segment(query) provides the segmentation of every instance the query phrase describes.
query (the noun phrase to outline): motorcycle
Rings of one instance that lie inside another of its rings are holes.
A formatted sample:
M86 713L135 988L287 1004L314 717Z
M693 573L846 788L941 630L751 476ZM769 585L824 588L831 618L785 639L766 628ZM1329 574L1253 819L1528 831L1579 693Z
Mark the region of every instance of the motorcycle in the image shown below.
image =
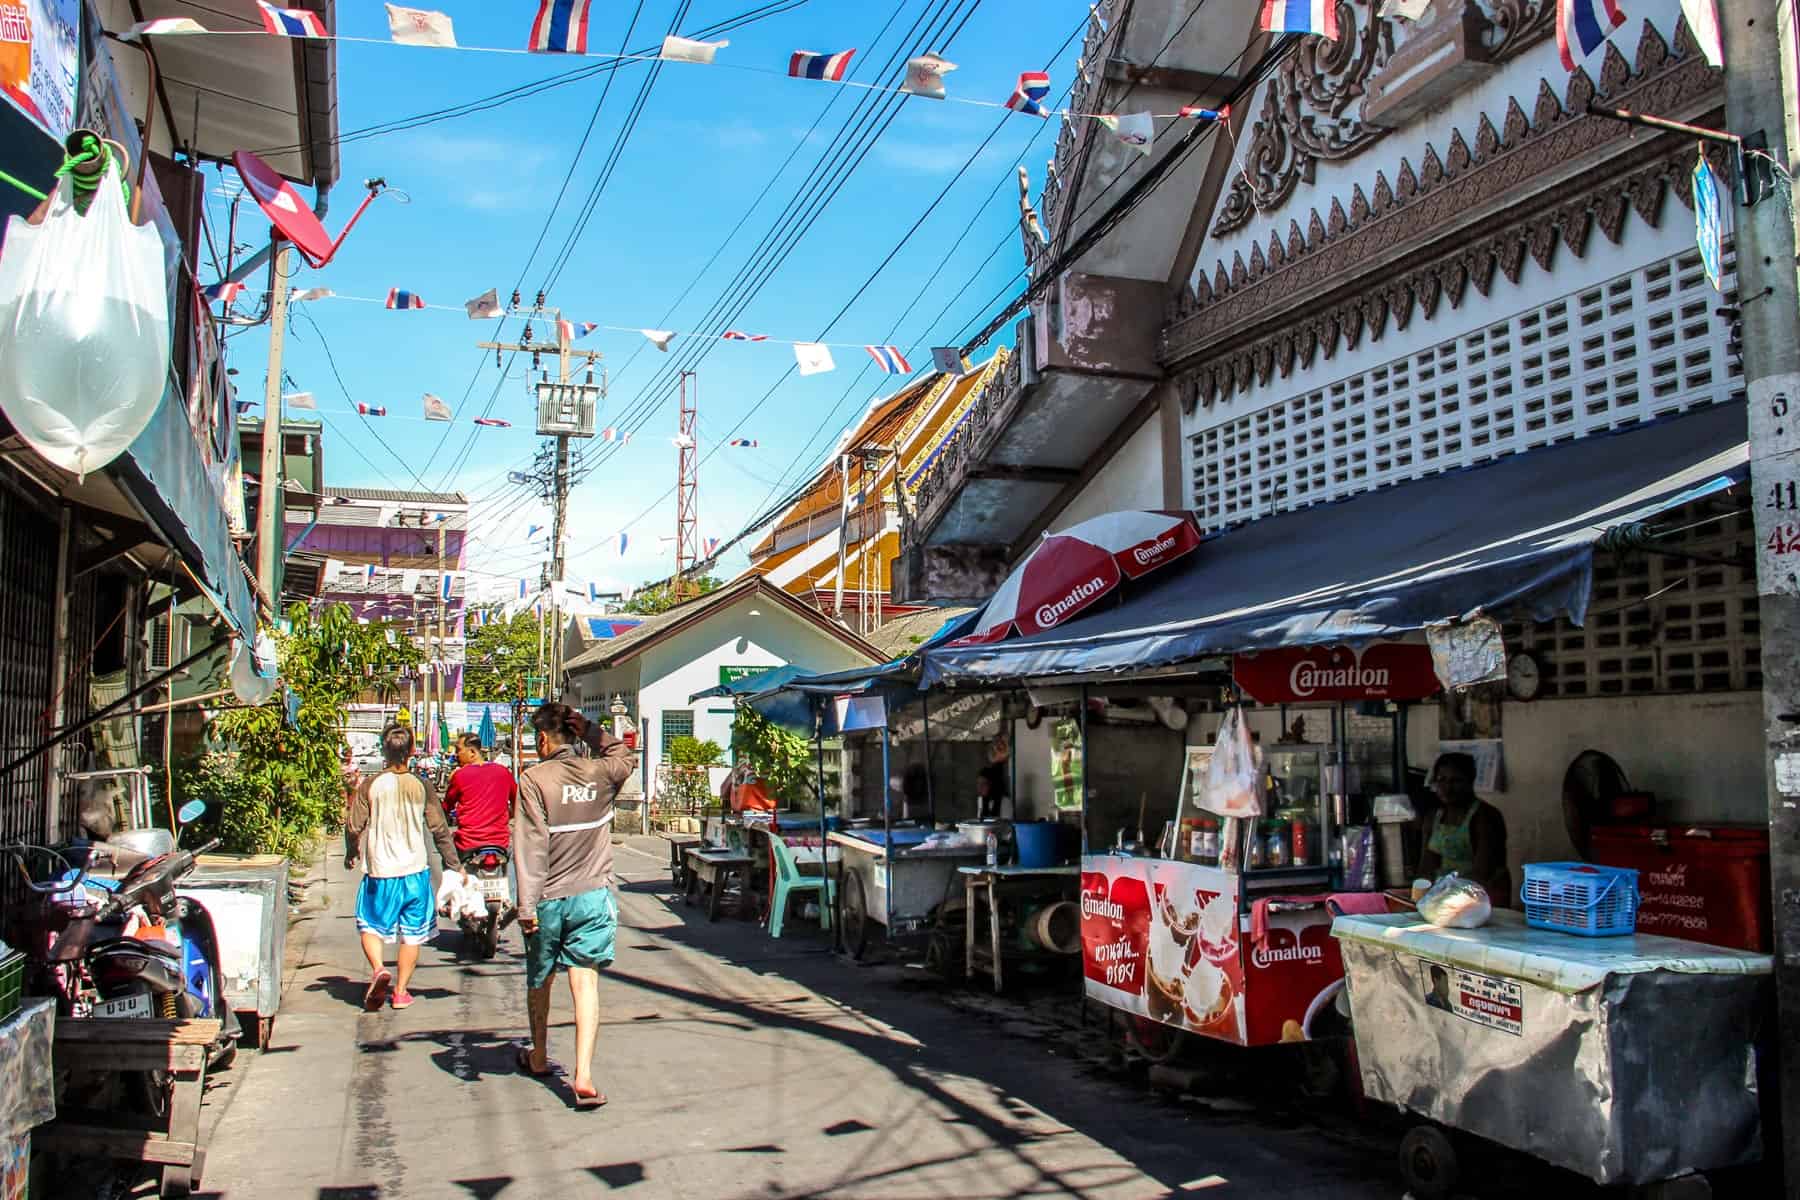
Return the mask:
M458 920L467 946L481 959L491 958L497 951L500 932L516 918L515 899L509 870L510 852L503 847L489 845L472 848L461 855L461 870L468 876L485 901L485 917L463 914Z

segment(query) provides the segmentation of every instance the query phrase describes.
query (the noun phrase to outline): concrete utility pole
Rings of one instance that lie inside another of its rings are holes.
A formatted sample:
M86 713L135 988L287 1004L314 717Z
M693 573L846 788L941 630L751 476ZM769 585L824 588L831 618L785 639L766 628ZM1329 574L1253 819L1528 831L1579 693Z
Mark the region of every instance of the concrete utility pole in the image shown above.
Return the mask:
M1764 1132L1764 1147L1782 1147L1786 1196L1800 1196L1800 291L1796 275L1796 232L1791 179L1800 166L1795 14L1790 0L1719 0L1728 130L1753 151L1738 161L1750 164L1748 195L1753 203L1735 206L1735 247L1742 353L1749 412L1751 488L1755 522L1769 809L1782 1129ZM1758 182L1773 183L1757 199Z
M276 238L278 248L271 260L270 332L257 523L258 564L257 582L271 613L279 613L278 577L284 538L278 524L283 469L283 355L288 315L289 280L293 273L293 253Z
M540 639L547 637L547 652L540 652L540 670L548 657L548 678L545 689L546 700L560 697L562 641L560 625L561 592L566 570L567 509L570 487L570 437L594 435L590 423L585 432L577 433L561 428L554 433L556 448L553 488L553 518L551 557L546 585L550 594L550 630L544 631L540 620ZM512 308L528 319L520 342L480 342L479 348L495 350L497 361L501 351L533 354L534 368L541 353L554 351L558 358L558 389L566 394L572 384L571 373L577 359L587 368L590 384L595 365L603 356L599 351L571 349L572 326L562 318L560 310L546 307L540 292L532 309L519 310L516 292ZM551 320L557 335L555 344L532 342L529 317L540 316ZM540 401L539 433L544 433Z

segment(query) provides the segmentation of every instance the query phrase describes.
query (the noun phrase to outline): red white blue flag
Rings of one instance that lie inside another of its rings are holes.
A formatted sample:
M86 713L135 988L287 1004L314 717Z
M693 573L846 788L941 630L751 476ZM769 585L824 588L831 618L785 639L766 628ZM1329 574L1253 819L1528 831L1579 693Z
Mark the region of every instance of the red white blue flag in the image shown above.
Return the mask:
M439 593L441 599L447 602L452 598L453 590L453 575L449 572L443 572L440 576L440 586Z
M585 54L588 29L590 0L542 0L532 27L528 49L536 52Z
M473 418L473 423L479 426L497 428L511 428L511 422L502 419L487 417Z
M1230 105L1226 105L1216 110L1197 106L1183 106L1179 111L1180 118L1206 122L1215 122L1227 119L1230 113Z
M623 557L627 550L628 544L628 534L622 532L618 534L617 545L619 555Z
M233 400L235 412L240 415L248 412L260 402L253 400L241 400Z
M856 49L827 54L803 50L792 52L788 72L790 77L839 82L843 80Z
M762 342L768 340L768 335L760 334L750 334L735 330L727 330L721 336L725 340L756 342Z
M365 416L375 416L384 417L388 414L385 406L374 406L359 402L356 405L358 413Z
M208 302L222 302L229 305L242 293L246 286L243 282L222 281L215 284L204 287L201 292Z
M756 448L759 444L757 440L751 439L738 438L732 439L726 444L733 447Z
M406 290L391 287L385 302L385 307L390 310L414 310L426 308L426 303L421 296Z
M864 347L880 370L887 374L910 374L912 370L908 361L896 346L888 345L881 346L870 345Z
M709 537L704 539L704 554L709 557L716 553L720 544L720 539L716 537Z
M300 9L281 8L261 0L257 0L264 29L269 34L292 37L316 37L323 38L329 36L318 13Z
M584 338L599 328L598 324L593 322L580 322L575 324L575 336L577 339Z
M1042 105L1050 89L1050 76L1045 71L1021 72L1014 91L1005 104L1008 109L1048 119L1050 113Z
M604 442L610 442L629 443L633 434L629 431L624 431L611 426L601 430L600 440Z
M1259 22L1260 30L1276 33L1312 33L1334 41L1339 37L1336 10L1336 0L1264 0Z
M1602 45L1614 30L1625 23L1626 17L1615 0L1558 0L1556 34L1561 60L1565 69L1573 72L1579 64Z

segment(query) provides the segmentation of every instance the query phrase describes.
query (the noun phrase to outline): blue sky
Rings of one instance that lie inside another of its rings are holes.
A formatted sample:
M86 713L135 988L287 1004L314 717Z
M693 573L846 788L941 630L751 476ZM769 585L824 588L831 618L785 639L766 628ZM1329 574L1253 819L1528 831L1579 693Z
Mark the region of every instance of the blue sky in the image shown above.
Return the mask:
M863 91L715 66L666 65L549 299L577 322L693 330L839 136ZM504 481L538 449L523 359L505 380L475 344L497 328L450 311L387 312L378 305L336 298L303 306L285 356L294 387L315 393L326 421L326 478L335 485L460 487L478 501L472 570L536 578L544 550L524 535L547 514ZM395 285L450 306L497 286L505 299L539 236L607 76L603 74L478 114L345 144L327 226L334 234L359 200L361 179L379 175L411 201L378 200L324 271L301 270L295 286L327 286L341 297L382 297ZM814 339L1001 120L1000 111L912 98L733 326L777 338ZM1058 123L1012 114L936 210L824 340L836 343L881 342L915 300L893 338L920 366L933 343L947 344L983 325L1021 264L1013 165L1022 150L1036 192ZM702 451L733 435L757 439L757 449L720 448L700 469L699 534L722 538L820 461L844 426L901 380L862 370L868 356L855 347L834 348L835 372L787 381L751 416L749 411L794 362L789 346L717 343L697 370ZM960 68L947 78L951 94L1003 101L1020 71L1052 66L1055 100L1068 86L1087 5L911 0L901 4L819 0L731 32L718 62L784 71L790 51L858 49L849 79L869 81L924 12L974 13L952 40L932 45ZM674 363L634 333L598 331L580 344L606 354L611 385L600 426L661 397L628 447L575 443L597 463L572 496L569 579L629 586L672 569L675 401L658 370ZM340 130L347 133L574 70L584 59L344 43L338 46ZM624 124L650 63L620 68L522 290L527 301L545 280ZM444 4L463 46L522 47L537 5L525 0ZM636 5L594 3L589 53L617 51ZM679 10L678 0L644 0L630 48L657 45ZM264 374L266 335L259 328L233 340L245 397ZM339 4L339 35L387 38L380 4ZM692 3L677 32L689 34L757 6L746 0ZM428 390L457 409L454 427L416 421ZM700 271L764 189L767 194L709 271ZM488 402L514 428L470 432ZM388 406L388 419L358 418L352 401ZM724 574L742 569L742 549L726 557ZM224 200L212 198L215 229L223 229ZM797 145L795 161L771 183L775 170ZM625 557L616 552L621 529L631 537ZM332 376L326 345L350 394Z

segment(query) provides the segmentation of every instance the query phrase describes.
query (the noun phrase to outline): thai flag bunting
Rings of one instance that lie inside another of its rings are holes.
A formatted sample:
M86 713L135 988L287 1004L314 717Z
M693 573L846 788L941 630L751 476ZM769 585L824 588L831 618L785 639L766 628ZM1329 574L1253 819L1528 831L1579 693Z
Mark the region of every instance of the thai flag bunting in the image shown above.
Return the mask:
M588 28L590 0L542 0L532 27L528 49L535 52L585 54Z
M574 324L568 320L559 318L557 324L559 343L564 343L574 340Z
M254 400L235 400L233 402L236 413L242 414L247 412L259 402Z
M1276 33L1312 33L1336 42L1339 36L1335 7L1337 0L1264 0L1259 22L1260 30Z
M883 346L869 345L864 348L880 369L887 374L910 374L912 369L906 358L902 355L898 347L887 345Z
M956 65L934 54L929 53L908 60L902 90L908 93L926 98L942 100L947 96L943 75L957 69Z
M716 553L720 543L720 539L716 537L709 537L704 539L704 554L709 557Z
M491 288L483 294L465 302L464 306L470 319L476 320L500 318L504 316L504 310L498 299L497 289Z
M376 564L370 563L365 566L364 574L366 583L373 584L377 569Z
M856 49L827 54L803 50L792 52L788 72L790 77L827 81L842 82Z
M529 526L526 535L528 539L544 528L544 526L535 524Z
M457 48L451 17L439 11L418 9L391 4L385 4L392 40L399 44L418 45L451 48Z
M329 36L319 14L301 9L280 8L261 0L257 1L265 31L270 34L292 37L316 37L323 38Z
M599 328L598 324L593 322L580 322L575 324L575 336L577 339L584 338Z
M452 597L453 589L453 575L449 572L443 572L440 577L440 598L445 601L449 601Z
M409 291L391 287L385 302L385 307L390 310L404 309L411 310L424 309L426 304L422 297Z
M758 441L754 439L749 439L740 438L730 440L727 444L734 447L756 448L758 445Z
M426 420L447 422L453 420L453 413L449 405L438 396L431 393L424 393L423 398L423 415Z
M1615 0L1558 0L1556 34L1561 60L1565 70L1573 72L1579 64L1602 45L1613 31L1625 23L1626 17Z
M386 407L369 405L358 401L356 408L359 414L366 416L386 417L387 413Z
M1045 72L1021 72L1013 93L1006 102L1006 108L1047 119L1051 114L1041 106L1050 89L1050 75Z
M1226 105L1216 110L1198 106L1183 106L1179 111L1179 118L1208 122L1214 122L1228 119L1230 112L1230 106Z
M487 417L473 418L473 423L478 426L494 428L511 428L511 423L503 419Z
M659 55L663 60L707 64L713 63L718 50L731 44L726 40L708 42L669 35L664 38Z
M612 427L608 427L601 431L600 440L608 442L628 443L633 435L630 431L625 431Z
M331 289L323 287L315 287L302 290L293 288L290 293L290 303L301 303L315 301L332 297L334 293Z
M618 535L617 542L619 555L623 557L626 552L628 545L628 534L622 532Z
M768 335L760 334L750 334L735 330L727 330L720 336L725 340L756 342L768 341Z
M120 37L120 41L135 41L143 35L162 35L201 34L209 32L196 20L189 18L162 18L138 22L134 24Z
M317 404L314 395L309 392L283 393L283 403L287 408L317 411Z
M836 367L828 345L820 343L795 343L794 351L798 373L803 376L832 371Z
M1096 119L1112 133L1123 144L1144 156L1151 154L1155 137L1154 122L1151 114L1147 112L1098 115Z
M964 364L960 349L956 347L933 347L931 351L935 369L943 372L961 375L964 370Z
M527 581L522 578L517 581L517 599L525 599L527 592Z
M667 353L671 341L676 334L672 331L644 329L640 333L660 352Z
M222 302L229 306L245 289L246 285L242 282L223 281L204 287L201 292L208 302Z

